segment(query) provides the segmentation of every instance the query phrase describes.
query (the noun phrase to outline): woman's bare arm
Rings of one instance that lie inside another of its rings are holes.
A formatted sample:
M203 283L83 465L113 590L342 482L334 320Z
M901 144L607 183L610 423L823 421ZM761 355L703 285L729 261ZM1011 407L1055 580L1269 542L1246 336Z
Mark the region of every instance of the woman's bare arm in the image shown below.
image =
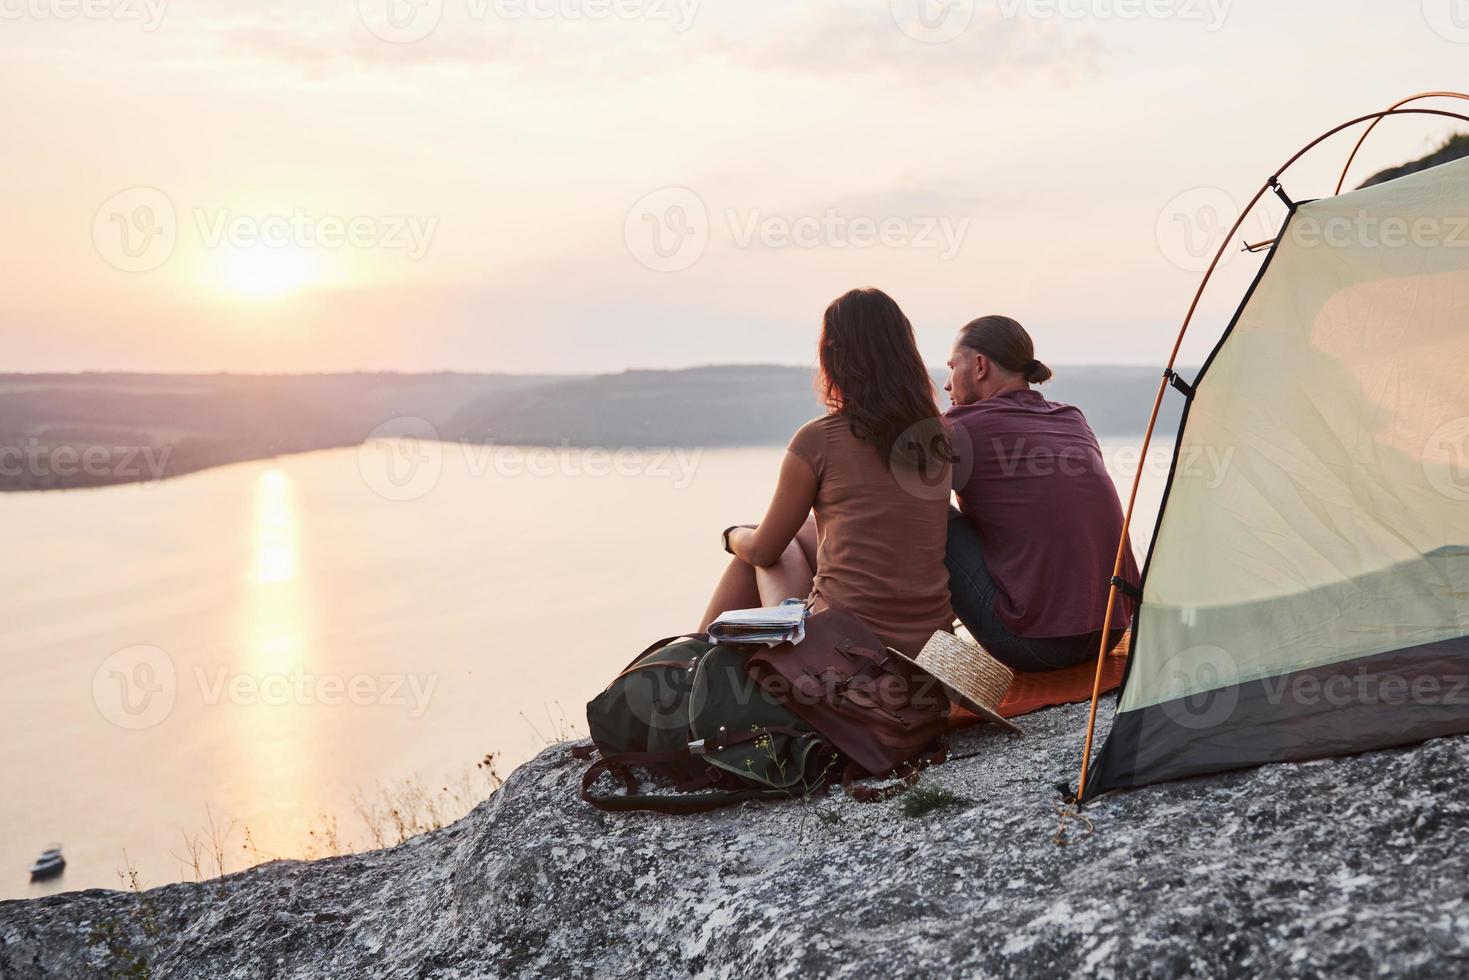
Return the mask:
M785 455L774 495L764 518L755 529L741 528L730 531L730 547L738 558L756 567L769 567L777 562L805 524L816 498L817 479L809 464L789 450Z

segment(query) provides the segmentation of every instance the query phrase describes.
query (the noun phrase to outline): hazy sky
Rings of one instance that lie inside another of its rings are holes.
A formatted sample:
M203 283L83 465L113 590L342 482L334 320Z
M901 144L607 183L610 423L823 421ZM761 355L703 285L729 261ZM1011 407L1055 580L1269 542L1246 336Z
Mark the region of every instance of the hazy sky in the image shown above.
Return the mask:
M847 287L876 284L894 295L913 319L926 355L939 364L955 327L979 313L1007 312L1033 328L1043 358L1057 363L1162 361L1214 231L1295 148L1331 126L1424 89L1469 87L1469 0L649 0L190 0L0 0L0 87L6 227L0 239L0 370L316 371L342 369L588 371L746 361L810 363L821 309ZM1354 176L1422 154L1455 129L1446 119L1392 119L1373 136ZM1351 141L1337 137L1285 181L1298 199L1329 194ZM1205 350L1258 258L1232 259L1188 353ZM1251 238L1269 237L1279 205L1249 225Z

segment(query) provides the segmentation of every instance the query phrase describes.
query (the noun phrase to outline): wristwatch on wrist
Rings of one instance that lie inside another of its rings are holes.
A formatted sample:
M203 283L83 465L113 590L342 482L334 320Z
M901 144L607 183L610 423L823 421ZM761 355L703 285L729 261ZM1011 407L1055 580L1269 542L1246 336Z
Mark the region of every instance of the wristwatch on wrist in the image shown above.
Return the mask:
M742 526L740 525L733 525L722 531L722 541L724 550L729 554L734 555L730 542L730 535L732 531Z

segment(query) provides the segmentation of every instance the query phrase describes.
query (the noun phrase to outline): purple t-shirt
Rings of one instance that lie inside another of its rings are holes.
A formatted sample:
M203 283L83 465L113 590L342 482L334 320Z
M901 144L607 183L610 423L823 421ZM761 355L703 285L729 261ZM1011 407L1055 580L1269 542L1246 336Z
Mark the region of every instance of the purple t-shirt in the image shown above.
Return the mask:
M984 548L986 567L1000 590L993 607L1000 620L1017 636L1036 638L1083 635L1101 630L1122 521L1122 510L1115 486L1105 467L1095 435L1078 407L1049 401L1035 390L1018 390L969 405L950 407L945 416L953 429L956 460L953 472L961 510L976 527ZM1133 601L1120 594L1111 621L1113 630L1127 626L1133 613ZM1136 585L1139 572L1129 544L1125 552L1122 578Z

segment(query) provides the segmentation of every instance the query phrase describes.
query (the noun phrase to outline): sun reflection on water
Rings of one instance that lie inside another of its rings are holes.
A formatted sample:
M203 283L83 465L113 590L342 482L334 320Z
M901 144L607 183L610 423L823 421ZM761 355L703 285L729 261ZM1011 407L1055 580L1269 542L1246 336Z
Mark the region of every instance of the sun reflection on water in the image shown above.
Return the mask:
M277 468L263 472L255 481L253 519L250 525L249 561L240 598L234 636L235 673L250 682L244 689L253 693L230 710L235 779L249 788L248 795L260 805L251 829L256 842L275 853L291 853L299 847L303 830L292 819L310 805L317 772L313 755L313 704L301 700L295 678L315 673L308 641L311 634L311 610L307 577L302 574L300 513L292 478Z
M262 473L256 485L252 582L258 586L291 581L298 574L296 518L290 480L281 470L273 469Z

